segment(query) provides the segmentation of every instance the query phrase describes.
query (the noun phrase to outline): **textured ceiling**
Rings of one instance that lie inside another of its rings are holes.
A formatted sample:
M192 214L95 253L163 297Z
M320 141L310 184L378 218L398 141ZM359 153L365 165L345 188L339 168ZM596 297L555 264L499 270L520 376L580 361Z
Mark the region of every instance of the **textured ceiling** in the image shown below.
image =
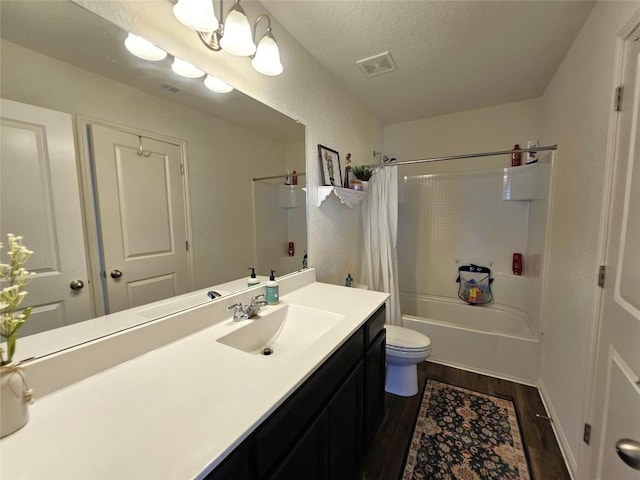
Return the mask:
M395 123L538 97L542 94L594 5L594 1L521 1L334 0L260 0L266 9L341 83L386 124ZM355 62L386 51L390 52L398 67L396 71L367 79Z

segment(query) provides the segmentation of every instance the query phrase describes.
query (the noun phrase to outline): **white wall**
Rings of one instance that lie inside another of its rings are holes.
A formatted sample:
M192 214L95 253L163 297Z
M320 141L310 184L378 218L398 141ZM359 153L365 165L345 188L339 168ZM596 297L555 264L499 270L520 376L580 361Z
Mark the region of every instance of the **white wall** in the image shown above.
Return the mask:
M251 189L251 177L284 172L286 144L249 131L203 113L139 91L125 85L5 41L1 41L2 63L1 97L73 114L78 114L186 141L188 173L190 192L195 288L202 288L244 276L254 259L253 200ZM234 233L234 241L229 241L229 234ZM232 212L227 208L230 203L235 207ZM46 88L42 87L46 78Z
M306 180L309 187L308 236L309 266L317 267L317 276L320 281L342 284L345 277L345 266L349 260L354 262L354 271L359 271L361 227L360 208L349 209L334 201L325 201L321 207L316 206L317 196L314 187L318 185L321 177L317 155L317 144L323 144L341 152L342 159L350 151L356 163L369 163L373 149L380 150L382 142L382 123L341 87L334 80L309 53L276 22L272 20L272 27L280 48L284 73L277 77L267 77L254 72L247 58L234 57L223 52L213 53L204 48L195 33L175 20L171 12L171 2L125 2L114 0L75 0L80 4L127 30L143 36L165 50L198 66L209 73L218 75L246 94L306 124ZM250 19L255 19L259 13L266 13L258 2L246 0L241 3Z
M394 157L399 161L467 153L510 150L516 143L525 146L527 141L539 139L541 135L541 124L542 104L540 98L523 101L390 125L384 126L384 151L387 156ZM497 168L511 166L509 155L442 162L415 167L415 172L424 173L455 171L468 171L489 168Z
M503 169L493 169L480 173L457 173L407 177L403 179L403 200L398 207L398 269L400 289L403 293L414 293L456 298L459 284L455 282L459 265L471 263L491 268L495 280L492 287L495 304L508 305L526 311L526 296L518 293L526 280L512 276L512 253L517 252L527 255L529 203L525 201L506 201L502 199Z
M596 279L599 261L599 243L602 199L608 129L612 113L615 46L616 35L640 6L639 1L617 2L603 1L595 6L543 96L543 143L558 143L559 149L553 186L552 219L550 234L550 265L545 293L547 301L544 313L544 338L541 365L541 385L553 415L571 467L577 478L587 478L585 473L578 470L580 451L587 452L582 442L583 424L587 419L587 396L589 388L589 366L592 359L593 323L597 293ZM599 435L596 424L592 435Z

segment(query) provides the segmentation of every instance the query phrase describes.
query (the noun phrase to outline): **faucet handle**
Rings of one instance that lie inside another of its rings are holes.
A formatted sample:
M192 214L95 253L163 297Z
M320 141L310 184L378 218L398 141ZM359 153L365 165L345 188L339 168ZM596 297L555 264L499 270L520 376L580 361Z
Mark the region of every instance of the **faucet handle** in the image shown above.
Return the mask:
M261 298L263 298L266 296L263 294L258 294L260 295L256 295L251 298L251 303L253 304L258 300Z
M230 305L227 308L227 310L230 310L234 308L239 309L237 308L242 309L243 307L243 306L241 302L237 302L237 303Z
M233 315L233 319L236 320L243 318L245 314L244 309L244 308L241 302L236 303L228 306L227 309L228 310L234 309Z

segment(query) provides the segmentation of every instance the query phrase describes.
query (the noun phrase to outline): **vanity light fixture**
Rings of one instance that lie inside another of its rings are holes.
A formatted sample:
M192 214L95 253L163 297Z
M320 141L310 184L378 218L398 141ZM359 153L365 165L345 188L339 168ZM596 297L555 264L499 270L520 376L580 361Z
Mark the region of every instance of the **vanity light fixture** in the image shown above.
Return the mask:
M198 78L203 76L206 73L193 65L179 58L175 57L173 62L171 68L175 73L181 76L189 78Z
M129 33L124 43L128 51L134 55L140 58L151 61L160 61L167 57L167 53L166 52L145 39L136 35Z
M233 87L225 82L219 78L209 75L208 74L204 81L205 86L212 91L218 93L228 93L232 91Z
M239 0L234 0L234 4L227 15L224 25L223 34L219 41L220 47L228 53L238 56L250 56L254 54L256 50L256 46L251 33L251 27L244 11L239 4Z
M270 17L265 14L260 15L254 23L252 32L247 16L240 4L240 0L235 0L225 19L218 21L214 13L212 21L209 12L213 10L213 0L178 0L173 9L175 16L180 22L196 31L199 37L206 47L213 51L223 50L231 54L239 56L251 56L253 68L260 73L271 76L279 75L283 71L278 46L272 33ZM267 32L260 40L256 48L255 39L257 24L264 18L268 21ZM188 18L208 19L212 23L206 27L196 26L196 22L184 20ZM222 17L224 11L223 0L220 0L220 13ZM189 11L188 15L181 12Z
M197 31L211 33L218 29L219 23L214 12L212 0L179 0L173 7L174 16L182 23L186 26Z
M251 63L254 69L260 73L270 76L275 76L281 74L283 69L280 59L279 49L271 31L271 23L270 18L265 14L258 16L254 25L253 34L253 38L255 38L257 24L262 18L266 18L268 23L267 27L267 31L258 43L256 52L252 59Z

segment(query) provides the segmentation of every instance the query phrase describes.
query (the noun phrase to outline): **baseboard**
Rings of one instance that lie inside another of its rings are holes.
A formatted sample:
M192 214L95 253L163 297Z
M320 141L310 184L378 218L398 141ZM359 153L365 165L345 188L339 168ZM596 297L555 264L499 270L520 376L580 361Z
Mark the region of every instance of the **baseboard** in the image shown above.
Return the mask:
M537 384L521 378L500 374L495 372L477 368L472 367L468 365L463 364L459 364L455 362L446 361L431 357L426 361L471 372L492 377L510 381L517 383L534 387L538 388Z
M561 426L557 421L557 417L552 403L542 380L539 380L537 387L540 393L541 398L548 415L554 420L550 423L566 465L572 480L576 480L578 467L577 462L571 451L567 438Z

